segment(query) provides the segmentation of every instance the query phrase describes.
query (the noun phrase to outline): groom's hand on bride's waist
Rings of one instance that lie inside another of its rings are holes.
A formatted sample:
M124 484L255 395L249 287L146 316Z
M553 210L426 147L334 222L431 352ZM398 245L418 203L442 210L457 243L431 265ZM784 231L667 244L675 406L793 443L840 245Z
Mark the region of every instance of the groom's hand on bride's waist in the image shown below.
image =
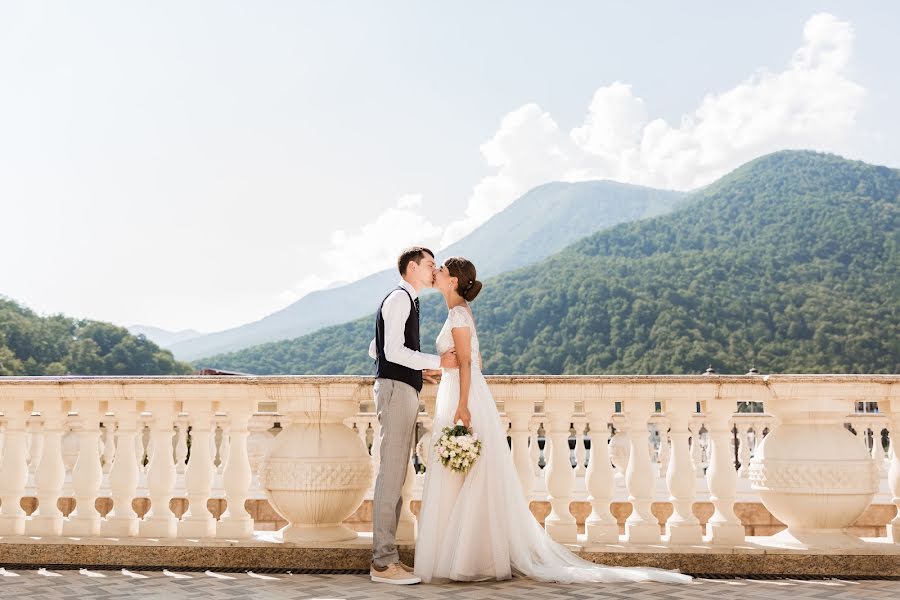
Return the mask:
M423 372L423 379L433 384L438 384L440 380L441 370L424 369Z
M446 369L455 369L459 367L459 366L455 350L450 350L441 355L441 368Z

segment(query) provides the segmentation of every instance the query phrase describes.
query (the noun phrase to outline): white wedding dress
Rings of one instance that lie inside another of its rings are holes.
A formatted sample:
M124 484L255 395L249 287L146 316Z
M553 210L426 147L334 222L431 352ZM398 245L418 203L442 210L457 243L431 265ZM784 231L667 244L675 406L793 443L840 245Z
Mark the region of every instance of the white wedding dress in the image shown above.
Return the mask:
M634 581L689 582L691 578L680 573L650 568L628 568L606 567L583 560L550 538L533 516L520 485L507 440L494 400L478 363L479 345L473 318L467 307L459 306L452 309L437 339L437 351L442 354L454 346L451 329L457 327L470 327L473 363L468 406L471 416L471 427L482 442L481 455L466 475L453 472L441 465L434 451L430 449L424 485L415 553L415 574L425 582L453 580L464 581L509 579L514 575L523 575L545 582L630 582ZM437 395L431 446L436 442L442 428L449 426L456 411L459 397L459 370L443 370Z

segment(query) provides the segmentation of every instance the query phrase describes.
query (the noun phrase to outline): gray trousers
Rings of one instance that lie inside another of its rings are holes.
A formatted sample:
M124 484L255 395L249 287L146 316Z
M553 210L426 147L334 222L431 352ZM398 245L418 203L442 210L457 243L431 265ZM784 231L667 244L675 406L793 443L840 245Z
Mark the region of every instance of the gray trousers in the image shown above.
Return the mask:
M374 491L373 508L373 562L379 569L400 561L396 543L396 533L402 506L402 488L406 477L415 435L419 403L418 392L408 384L395 380L380 378L375 380L374 390L377 415L380 426L380 463Z

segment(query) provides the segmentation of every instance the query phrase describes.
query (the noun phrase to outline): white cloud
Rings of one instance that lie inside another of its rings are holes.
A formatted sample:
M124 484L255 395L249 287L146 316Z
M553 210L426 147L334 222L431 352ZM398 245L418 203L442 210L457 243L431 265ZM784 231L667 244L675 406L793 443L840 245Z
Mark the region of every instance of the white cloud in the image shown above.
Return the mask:
M493 137L482 145L480 149L488 164L499 169L496 174L486 177L476 185L467 207L464 219L448 224L439 246L444 247L457 240L503 209L519 196L534 186L557 179L559 175L573 159L572 153L577 150L550 115L535 104L527 104L505 116Z
M383 212L373 221L352 232L337 230L331 234L331 247L321 254L321 268L315 273L307 276L279 295L279 299L288 304L315 290L323 289L337 282L355 281L363 277L395 265L398 251L405 246L420 245L436 248L444 229L432 223L414 210L422 206L422 194L406 194L398 199L396 205Z
M596 90L583 122L564 136L553 117L532 102L506 115L494 136L480 148L489 165L498 169L475 186L463 219L446 226L441 246L457 241L533 186L555 180L609 179L652 186L686 190L707 184L755 156L785 148L833 149L852 132L867 91L849 78L845 72L852 54L854 34L851 25L828 14L817 14L808 20L803 30L803 41L784 70L775 73L762 69L725 92L708 94L693 112L683 115L677 126L650 116L648 106L626 83L616 82Z
M852 54L854 34L851 25L828 14L818 14L809 19L803 28L803 41L782 72L761 69L728 90L707 95L693 112L683 115L676 126L651 116L647 101L637 96L630 85L618 81L595 90L583 122L566 134L550 114L533 102L506 114L494 135L479 148L489 166L497 170L475 185L463 218L453 222L435 225L414 211L423 203L421 194L407 194L375 220L352 233L337 230L332 237L332 247L322 255L330 274L307 278L303 288L340 279L350 281L391 265L399 247L421 242L438 250L463 237L533 187L554 180L608 179L664 188L686 190L705 185L754 157L784 148L837 149L837 144L852 132L867 91L849 78L845 72Z

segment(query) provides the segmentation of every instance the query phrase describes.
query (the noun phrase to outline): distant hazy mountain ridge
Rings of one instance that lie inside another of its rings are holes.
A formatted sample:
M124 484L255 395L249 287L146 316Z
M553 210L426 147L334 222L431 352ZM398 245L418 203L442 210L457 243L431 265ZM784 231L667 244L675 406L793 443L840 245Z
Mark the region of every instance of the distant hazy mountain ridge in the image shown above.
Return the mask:
M478 263L479 277L488 277L538 261L586 235L620 223L662 214L673 210L685 194L604 181L575 183L551 183L533 189L463 239L440 252L440 256L463 255ZM376 301L400 279L395 269L388 269L350 284L309 294L289 306L258 321L229 330L204 335L168 345L177 358L189 360L282 339L291 339L329 325L345 322L373 312Z
M142 325L134 325L126 327L133 335L143 335L157 344L163 347L171 346L173 344L193 339L204 334L194 330L182 330L174 332L155 327Z

